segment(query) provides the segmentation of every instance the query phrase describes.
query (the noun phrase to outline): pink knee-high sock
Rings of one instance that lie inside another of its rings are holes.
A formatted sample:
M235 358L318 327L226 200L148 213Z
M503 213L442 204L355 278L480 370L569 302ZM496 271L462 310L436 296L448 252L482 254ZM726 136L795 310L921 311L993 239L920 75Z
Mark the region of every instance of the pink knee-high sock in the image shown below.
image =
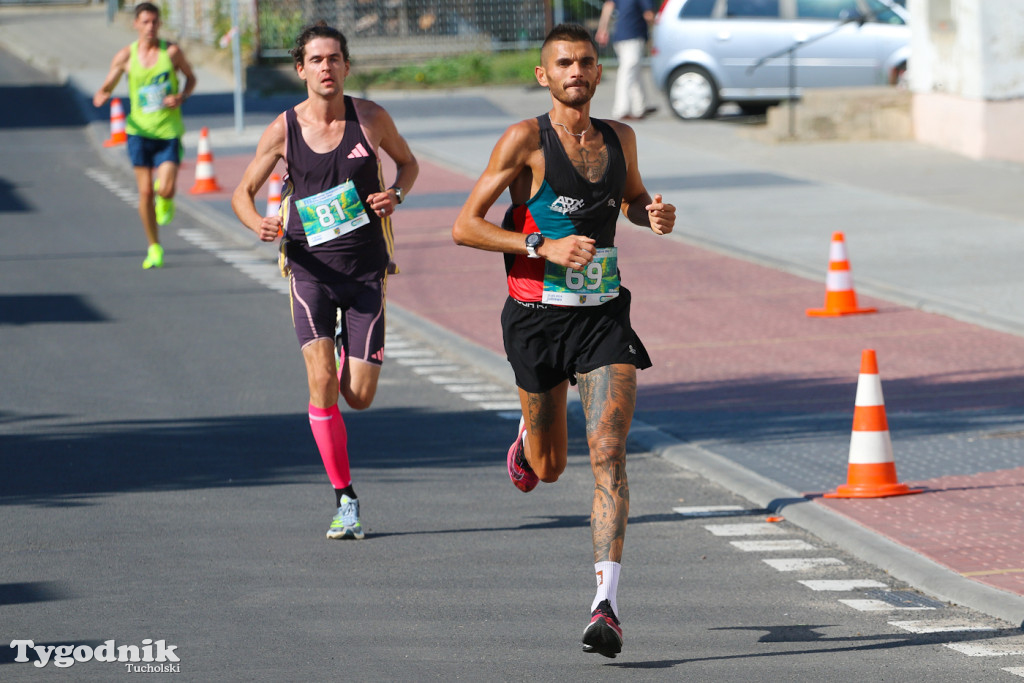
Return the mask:
M351 484L351 479L347 446L347 434L344 422L337 404L325 409L309 404L310 426L332 485L336 489L343 489Z

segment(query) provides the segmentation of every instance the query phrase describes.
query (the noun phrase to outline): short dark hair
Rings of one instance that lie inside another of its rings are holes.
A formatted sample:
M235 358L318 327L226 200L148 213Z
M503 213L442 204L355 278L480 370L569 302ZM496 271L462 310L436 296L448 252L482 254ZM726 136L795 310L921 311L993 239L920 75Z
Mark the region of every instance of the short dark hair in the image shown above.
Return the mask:
M593 37L587 28L577 23L563 23L553 27L544 40L541 49L542 55L549 44L557 41L576 42L589 42L594 49L595 53L598 52L598 47Z
M141 2L134 8L134 15L137 20L141 14L149 12L155 14L159 19L160 15L160 11L157 5L150 2Z
M304 28L297 38L295 44L290 53L295 61L296 66L304 64L305 47L308 42L316 38L330 38L338 41L345 61L349 63L350 57L346 38L339 30L328 25L323 19Z

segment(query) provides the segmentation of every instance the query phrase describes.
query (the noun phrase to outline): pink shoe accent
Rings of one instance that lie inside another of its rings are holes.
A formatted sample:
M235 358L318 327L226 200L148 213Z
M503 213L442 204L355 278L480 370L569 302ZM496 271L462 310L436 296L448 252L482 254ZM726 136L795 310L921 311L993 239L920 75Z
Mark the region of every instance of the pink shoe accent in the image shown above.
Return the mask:
M336 404L326 409L318 408L309 404L309 417L311 429L326 470L333 487L337 489L343 489L351 484L351 479L347 446L347 431L341 414Z
M507 467L509 476L513 484L520 490L524 492L530 492L538 485L539 479L530 467L525 458L524 451L523 437L526 430L525 421L521 418L519 430L516 440L509 448L507 458Z

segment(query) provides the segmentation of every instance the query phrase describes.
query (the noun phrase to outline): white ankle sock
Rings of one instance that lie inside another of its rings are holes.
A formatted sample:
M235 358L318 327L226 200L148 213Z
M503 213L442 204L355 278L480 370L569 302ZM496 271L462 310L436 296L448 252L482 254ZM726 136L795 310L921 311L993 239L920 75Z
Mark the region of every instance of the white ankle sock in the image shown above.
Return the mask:
M618 579L621 568L621 564L617 562L605 561L595 563L595 575L597 583L597 592L591 607L591 611L597 608L598 604L605 599L609 600L612 608L617 618L619 618L619 614L617 606L616 595Z

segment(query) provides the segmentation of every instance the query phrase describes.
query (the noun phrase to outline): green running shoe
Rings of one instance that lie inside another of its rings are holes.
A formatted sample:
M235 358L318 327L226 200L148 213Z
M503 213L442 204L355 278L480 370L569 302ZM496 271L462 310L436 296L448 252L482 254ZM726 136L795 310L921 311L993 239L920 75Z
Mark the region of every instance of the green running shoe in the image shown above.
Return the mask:
M158 226L164 226L170 223L173 219L175 215L175 204L173 198L164 198L158 192L159 186L159 180L154 183L154 191L158 193L155 195L155 215Z
M147 256L142 265L143 269L158 268L162 268L164 264L164 250L160 244L151 244L148 250Z
M326 535L330 539L354 539L359 540L365 538L359 519L359 500L343 495L341 499L341 503Z

